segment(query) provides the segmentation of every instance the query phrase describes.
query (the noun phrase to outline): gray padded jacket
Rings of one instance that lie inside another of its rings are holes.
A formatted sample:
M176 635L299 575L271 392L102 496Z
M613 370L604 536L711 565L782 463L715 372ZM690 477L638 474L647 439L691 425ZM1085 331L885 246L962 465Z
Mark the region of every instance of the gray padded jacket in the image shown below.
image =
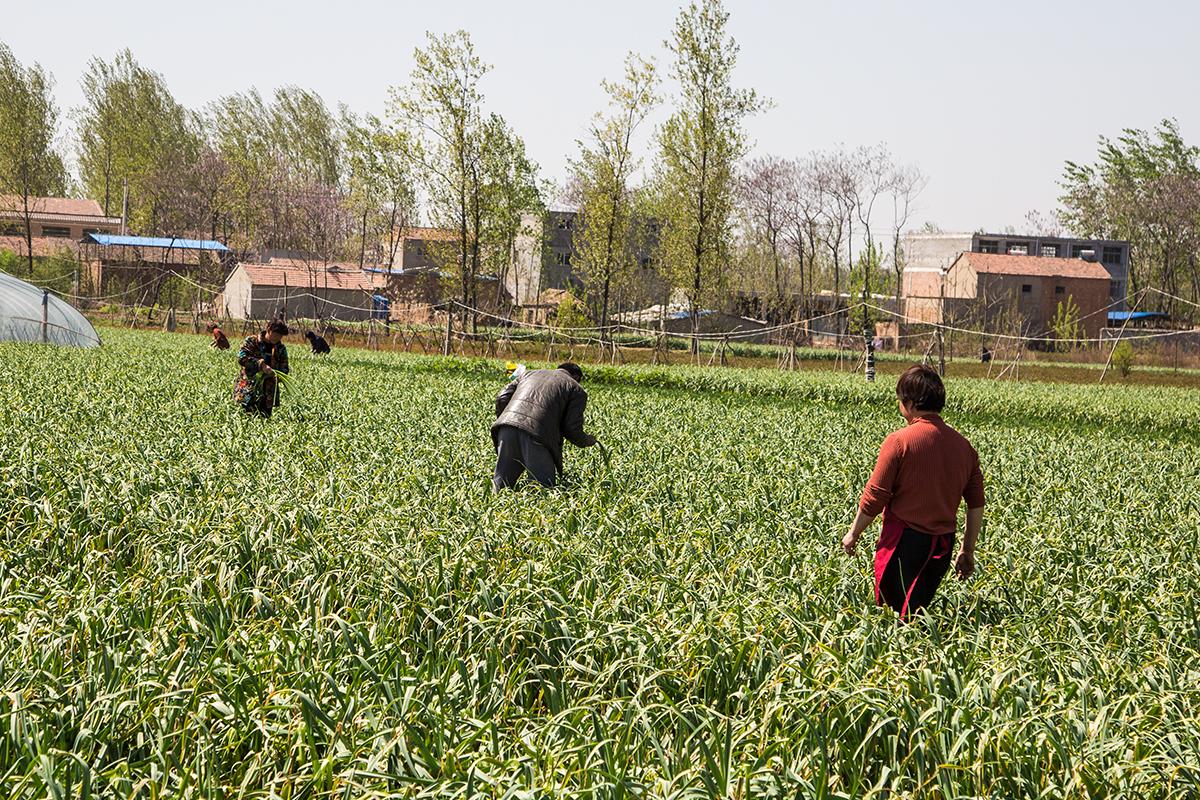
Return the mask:
M498 429L505 425L529 433L549 450L558 470L562 471L562 450L564 438L581 447L590 447L596 440L584 431L584 415L588 394L566 371L557 369L527 371L519 380L510 381L497 397L495 404L496 420L491 429L494 445Z

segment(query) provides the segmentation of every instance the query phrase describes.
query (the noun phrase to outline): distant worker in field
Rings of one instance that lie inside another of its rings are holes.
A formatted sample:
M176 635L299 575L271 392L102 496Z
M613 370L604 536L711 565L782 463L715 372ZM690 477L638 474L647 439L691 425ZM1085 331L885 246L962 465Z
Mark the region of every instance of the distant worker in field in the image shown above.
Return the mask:
M239 350L238 361L241 367L241 374L234 390L234 400L248 413L270 417L275 407L280 404L278 374L289 374L289 365L286 347L281 341L290 331L282 320L273 320L260 335L247 337Z
M210 346L219 350L226 350L230 349L230 344L224 332L215 324L210 324L207 329L212 337Z
M991 351L985 346L981 348L981 363L990 363L993 357Z
M882 532L877 544L874 565L876 602L896 610L904 621L922 611L931 601L950 564L955 539L960 499L967 502L966 532L954 566L960 581L973 574L975 549L982 525L985 501L983 480L978 455L969 442L940 418L945 401L945 388L936 371L929 366L913 366L900 377L896 390L900 411L908 426L889 435L882 444L873 473L863 491L855 520L841 543L846 554L853 554L862 533L882 511L884 515Z
M525 470L544 487L553 487L562 471L562 451L564 438L579 447L591 447L597 440L583 429L587 395L582 387L583 373L579 365L567 362L555 369L520 371L497 396L495 403L496 420L491 429L497 456L493 485L497 489L512 488Z
M321 336L310 330L304 335L310 344L313 355L329 354L331 349L326 340Z

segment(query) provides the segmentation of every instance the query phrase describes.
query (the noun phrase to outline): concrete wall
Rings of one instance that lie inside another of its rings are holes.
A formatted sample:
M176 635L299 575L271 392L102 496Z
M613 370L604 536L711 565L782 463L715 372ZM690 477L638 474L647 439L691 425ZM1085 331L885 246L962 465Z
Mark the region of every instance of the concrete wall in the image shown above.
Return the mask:
M578 239L581 223L578 213L567 211L550 211L542 221L534 214L523 214L522 224L526 231L516 240L514 259L505 276L505 288L517 306L537 305L543 291L554 289L581 292L585 286L579 268ZM611 303L620 299L624 308L643 306L663 301L669 288L651 262L659 234L652 225L636 226L626 246L635 266L630 270L626 285L612 290Z
M252 318L251 310L252 306L252 293L253 287L247 275L239 265L227 280L223 291L224 315L236 319L248 319Z
M521 217L522 229L514 244L514 258L505 275L505 288L517 306L535 305L542 289L541 281L543 254L543 233L541 223L536 214L526 213Z
M972 244L972 233L908 233L902 238L901 247L904 257L905 269L938 269L949 267L960 253L970 251Z
M372 308L370 295L362 291L356 290L318 288L314 293L319 299L308 296L309 290L303 287L292 287L285 294L284 287L254 285L244 271L239 266L226 282L223 294L224 313L232 319L271 319L286 309L287 318L307 318L330 317L346 321L369 320Z

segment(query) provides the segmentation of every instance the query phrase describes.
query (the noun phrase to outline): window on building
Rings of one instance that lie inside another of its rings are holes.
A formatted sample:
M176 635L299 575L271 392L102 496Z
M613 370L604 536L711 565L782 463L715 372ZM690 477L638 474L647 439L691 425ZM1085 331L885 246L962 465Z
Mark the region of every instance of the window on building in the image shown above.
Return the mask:
M1065 294L1065 286L1055 286L1055 294L1060 295Z
M1059 257L1059 246L1056 244L1043 244L1040 248L1040 255L1043 257Z
M646 256L642 256L639 261L640 268L646 269L650 268L652 263L650 257Z
M1028 255L1029 249L1028 243L1022 242L1014 242L1008 244L1007 253L1011 255Z
M69 227L47 226L42 226L42 235L46 237L65 238L69 238L71 234Z
M0 223L0 235L5 235L12 236L24 234L24 226L18 223Z
M1023 284L1021 290L1023 294L1028 294L1032 293L1032 284Z
M1091 251L1093 250L1092 246L1085 244L1073 244L1071 247L1071 258L1082 258L1085 251Z
M1119 246L1104 246L1102 250L1102 263L1109 265L1120 265L1123 260L1123 248Z
M571 218L566 216L560 216L557 222L558 229L563 230L570 230L572 227Z
M555 264L561 266L570 266L571 262L570 256L570 252L566 251L557 251L555 254Z
M999 242L995 240L979 240L979 253L990 253L995 254L999 252Z

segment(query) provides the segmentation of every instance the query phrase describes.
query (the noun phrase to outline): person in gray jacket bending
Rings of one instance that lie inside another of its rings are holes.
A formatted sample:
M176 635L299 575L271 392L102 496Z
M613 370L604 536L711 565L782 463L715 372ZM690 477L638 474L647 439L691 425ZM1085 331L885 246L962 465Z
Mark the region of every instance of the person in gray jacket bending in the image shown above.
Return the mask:
M495 408L497 419L490 429L497 454L497 461L493 483L495 489L512 488L525 470L543 486L552 487L562 470L562 450L564 437L578 447L591 447L597 439L584 431L584 414L588 395L580 385L583 378L581 367L568 361L555 369L529 371L509 382L496 398Z

